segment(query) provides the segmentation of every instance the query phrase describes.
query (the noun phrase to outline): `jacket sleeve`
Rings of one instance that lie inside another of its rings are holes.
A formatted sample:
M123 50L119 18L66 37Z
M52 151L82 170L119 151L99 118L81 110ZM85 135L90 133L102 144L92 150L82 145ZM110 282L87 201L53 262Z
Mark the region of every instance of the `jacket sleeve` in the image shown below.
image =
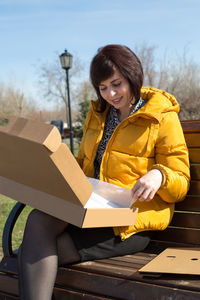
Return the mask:
M171 203L177 202L183 200L187 193L189 186L190 173L189 164L189 158L188 151L185 140L182 128L176 112L168 112L162 115L164 115L161 121L157 140L155 150L156 164L152 167L158 169L162 172L163 176L163 181L161 187L157 192L164 201Z

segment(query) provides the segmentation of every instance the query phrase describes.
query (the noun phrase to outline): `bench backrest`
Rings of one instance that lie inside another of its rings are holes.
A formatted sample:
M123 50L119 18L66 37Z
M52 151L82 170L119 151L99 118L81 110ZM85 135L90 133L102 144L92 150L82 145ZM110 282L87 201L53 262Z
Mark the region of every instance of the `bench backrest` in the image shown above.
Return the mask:
M189 190L185 200L176 204L175 207L175 212L172 221L170 225L166 230L155 235L155 240L170 242L174 243L191 245L200 246L200 120L195 120L193 121L181 121L187 145L189 150L191 177L190 189Z

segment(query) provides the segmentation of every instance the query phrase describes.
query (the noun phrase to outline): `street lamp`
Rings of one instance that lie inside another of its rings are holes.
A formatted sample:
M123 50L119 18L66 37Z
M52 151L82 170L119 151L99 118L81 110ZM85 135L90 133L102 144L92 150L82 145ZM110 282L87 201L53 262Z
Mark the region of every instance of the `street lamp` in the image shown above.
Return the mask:
M64 70L65 68L66 74L66 87L67 91L68 105L69 121L70 135L70 148L72 153L74 154L73 136L72 122L71 113L70 93L69 90L69 76L68 72L69 70L72 66L72 56L66 49L60 56L59 55L60 59L61 65Z

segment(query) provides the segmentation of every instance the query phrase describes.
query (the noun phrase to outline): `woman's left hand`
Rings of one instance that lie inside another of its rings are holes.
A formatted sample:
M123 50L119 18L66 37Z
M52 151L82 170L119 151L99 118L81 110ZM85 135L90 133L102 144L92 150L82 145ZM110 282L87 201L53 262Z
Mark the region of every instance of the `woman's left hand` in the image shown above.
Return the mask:
M134 203L137 199L140 201L148 201L152 200L156 193L160 187L161 186L163 177L161 171L157 169L152 169L138 180L134 186L131 191L132 199L132 203Z

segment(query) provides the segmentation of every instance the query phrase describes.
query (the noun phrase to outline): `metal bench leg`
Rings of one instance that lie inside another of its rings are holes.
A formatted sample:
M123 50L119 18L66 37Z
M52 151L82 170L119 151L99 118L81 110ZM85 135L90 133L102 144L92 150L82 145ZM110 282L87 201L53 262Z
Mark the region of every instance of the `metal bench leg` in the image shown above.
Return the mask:
M26 205L19 202L15 204L10 213L6 221L3 232L2 243L3 252L4 256L12 256L14 255L12 247L12 232L16 222L20 214Z

